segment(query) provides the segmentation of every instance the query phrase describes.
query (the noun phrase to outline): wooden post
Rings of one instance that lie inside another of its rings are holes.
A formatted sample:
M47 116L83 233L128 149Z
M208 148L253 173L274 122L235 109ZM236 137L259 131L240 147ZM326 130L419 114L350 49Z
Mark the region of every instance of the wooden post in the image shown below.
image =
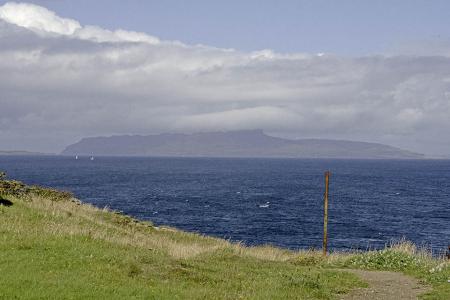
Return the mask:
M328 201L329 187L329 183L330 171L326 171L325 174L325 185L324 204L324 211L323 238L323 255L326 256L327 254L327 235L328 215Z

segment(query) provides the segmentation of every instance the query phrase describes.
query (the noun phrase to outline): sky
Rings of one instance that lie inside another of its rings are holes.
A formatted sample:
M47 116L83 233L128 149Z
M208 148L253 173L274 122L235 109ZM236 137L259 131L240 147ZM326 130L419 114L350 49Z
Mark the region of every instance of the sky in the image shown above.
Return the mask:
M450 140L447 133L450 123L450 1L181 1L84 1L51 0L22 3L0 1L0 150L21 149L56 153L85 136L128 134L155 134L165 132L196 132L250 129L261 129L270 134L291 138L324 138L358 140L384 143L431 155L450 156Z
M62 17L75 19L81 23L109 29L121 29L145 32L165 40L179 40L189 45L202 44L223 48L231 48L243 51L255 51L268 48L278 52L332 53L339 55L363 55L384 53L405 43L423 42L424 40L441 41L450 38L450 3L446 0L424 0L420 1L414 0L338 0L311 0L307 1L295 0L272 1L262 0L235 0L221 1L215 0L166 0L162 1L142 0L129 0L125 1L109 0L39 0L29 2L46 7ZM9 1L0 0L0 5Z

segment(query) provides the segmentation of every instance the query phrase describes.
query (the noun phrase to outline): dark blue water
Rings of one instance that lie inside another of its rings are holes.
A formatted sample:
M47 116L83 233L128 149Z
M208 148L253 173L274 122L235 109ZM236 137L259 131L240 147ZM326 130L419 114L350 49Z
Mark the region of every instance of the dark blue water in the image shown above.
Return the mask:
M326 169L331 169L329 225L329 241L332 249L367 248L380 248L393 239L407 238L420 245L426 245L438 251L450 245L450 161L440 160L412 161L378 160L311 160L289 159L228 159L206 158L112 158L100 157L91 162L88 158L75 159L71 157L0 157L0 170L6 170L10 178L18 179L30 184L38 184L72 191L79 199L101 207L108 206L139 218L183 229L235 240L243 241L247 244L270 244L297 249L321 246L323 217L323 174Z

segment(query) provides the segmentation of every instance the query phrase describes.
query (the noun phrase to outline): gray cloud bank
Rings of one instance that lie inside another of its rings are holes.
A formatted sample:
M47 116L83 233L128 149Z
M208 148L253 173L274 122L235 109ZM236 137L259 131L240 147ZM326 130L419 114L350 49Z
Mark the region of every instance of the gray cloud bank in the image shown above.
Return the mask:
M450 127L450 48L440 47L438 54L400 55L347 58L326 54L280 54L267 50L249 53L200 45L186 45L177 41L163 41L147 34L121 30L111 31L93 26L82 26L77 21L61 18L45 8L29 4L8 3L0 7L0 149L26 149L56 152L84 136L123 134L148 134L164 132L190 132L262 128L269 133L286 137L318 137L382 142L420 152L442 154L450 154L450 140L447 132Z

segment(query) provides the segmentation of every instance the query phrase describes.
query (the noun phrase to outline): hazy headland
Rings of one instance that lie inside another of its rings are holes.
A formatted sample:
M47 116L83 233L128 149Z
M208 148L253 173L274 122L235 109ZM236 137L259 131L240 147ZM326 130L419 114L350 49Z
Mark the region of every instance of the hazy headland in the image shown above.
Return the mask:
M193 134L164 134L143 136L139 135L129 135L85 138L74 144L68 146L62 151L63 155L126 156L170 156L193 157L275 157L298 158L336 158L359 159L422 159L425 155L382 144L352 141L317 139L300 139L294 140L275 137L266 134L261 130L242 130L243 131L197 133Z

